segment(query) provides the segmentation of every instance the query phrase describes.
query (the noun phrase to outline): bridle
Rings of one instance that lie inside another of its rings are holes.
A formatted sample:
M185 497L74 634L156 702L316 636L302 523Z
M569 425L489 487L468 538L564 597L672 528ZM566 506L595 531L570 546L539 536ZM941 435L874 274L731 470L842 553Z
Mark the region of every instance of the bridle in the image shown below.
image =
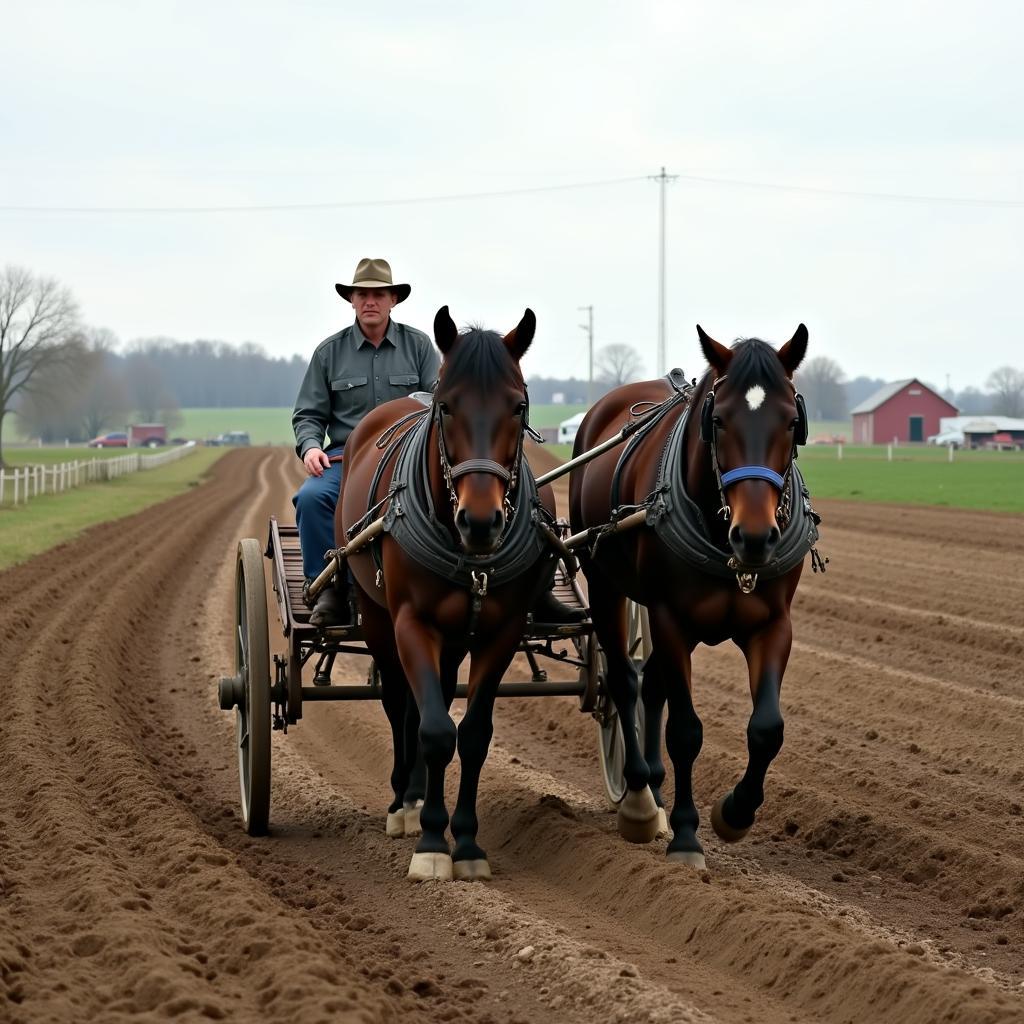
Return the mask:
M524 383L525 402L519 415L520 423L516 449L511 468L507 468L494 460L477 458L465 460L452 466L444 433L443 419L445 414L442 402L438 401L436 393L432 405L432 416L437 432L439 454L442 473L453 512L457 510L459 501L454 482L467 474L482 473L493 475L505 484L503 503L507 524L515 513L515 508L512 504L512 496L515 492L521 470L525 438L528 434L535 441L540 442L544 439L529 423L529 393Z
M797 412L791 455L784 474L780 474L769 467L760 465L742 466L722 473L717 448L717 427L714 416L715 389L729 377L726 373L714 380L702 406L700 422L700 438L709 446L713 470L717 483L721 504L717 514L725 521L730 521L732 513L725 495L726 487L743 480L753 479L766 481L774 485L780 492L780 498L775 515L780 529L785 529L790 517L790 486L793 464L798 456L798 446L806 444L808 431L806 407L803 397L792 383Z

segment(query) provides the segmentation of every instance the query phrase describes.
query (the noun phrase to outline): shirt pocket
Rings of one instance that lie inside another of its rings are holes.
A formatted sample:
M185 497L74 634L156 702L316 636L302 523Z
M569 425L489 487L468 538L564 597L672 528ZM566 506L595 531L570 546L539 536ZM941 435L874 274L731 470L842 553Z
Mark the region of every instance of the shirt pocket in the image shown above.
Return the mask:
M331 390L336 392L339 391L348 391L361 386L365 386L368 382L368 376L354 376L335 379L331 383Z
M384 396L387 400L393 400L405 397L419 389L419 374L415 372L395 372L387 375L385 379L387 383Z

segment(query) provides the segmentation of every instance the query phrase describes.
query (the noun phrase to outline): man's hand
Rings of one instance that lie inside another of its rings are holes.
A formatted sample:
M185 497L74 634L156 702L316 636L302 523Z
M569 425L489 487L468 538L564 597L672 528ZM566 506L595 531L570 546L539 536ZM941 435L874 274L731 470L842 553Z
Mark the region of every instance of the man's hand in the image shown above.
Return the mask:
M323 475L324 470L330 467L330 462L329 458L325 452L318 448L312 448L307 451L303 457L303 461L308 473L312 476L319 477Z

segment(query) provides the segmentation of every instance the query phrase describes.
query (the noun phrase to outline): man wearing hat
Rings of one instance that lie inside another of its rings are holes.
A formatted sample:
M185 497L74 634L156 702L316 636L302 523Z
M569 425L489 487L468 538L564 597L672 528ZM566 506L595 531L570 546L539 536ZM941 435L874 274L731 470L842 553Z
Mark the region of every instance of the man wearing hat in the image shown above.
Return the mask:
M393 283L390 265L384 259L361 259L350 285L336 284L336 290L355 310L355 323L322 341L314 353L297 396L292 421L296 439L296 450L310 475L293 498L306 578L313 579L325 568L324 552L334 547L334 514L341 486L343 449L348 436L362 417L381 403L432 389L438 374L440 357L428 335L391 319L391 309L410 295L411 285ZM318 627L349 621L346 596L342 588L327 587L320 593L309 622Z

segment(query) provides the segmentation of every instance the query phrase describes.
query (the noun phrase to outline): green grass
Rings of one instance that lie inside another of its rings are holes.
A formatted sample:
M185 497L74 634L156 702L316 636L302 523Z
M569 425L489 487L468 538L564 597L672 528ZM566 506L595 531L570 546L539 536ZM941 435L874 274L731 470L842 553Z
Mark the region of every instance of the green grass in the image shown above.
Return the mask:
M3 453L4 460L9 466L20 467L36 465L51 465L76 461L81 462L97 459L108 459L131 452L138 452L140 449L109 448L97 449L80 446L64 447L52 447L4 448Z
M198 408L181 410L183 423L174 429L172 434L202 441L226 432L238 430L248 432L253 444L295 444L291 424L292 408L237 408L233 409ZM534 405L530 411L531 424L538 429L554 426L584 409L582 405Z
M198 485L213 464L227 449L198 447L193 453L160 468L132 473L112 481L83 486L61 494L40 496L16 507L6 504L0 507L0 569L16 564L71 538L93 525L131 515Z
M946 449L931 447L893 449L893 462L888 461L885 447L844 446L842 461L833 446L811 446L801 452L800 465L813 497L844 498L871 502L916 504L1024 513L1024 452L957 451L951 464Z

